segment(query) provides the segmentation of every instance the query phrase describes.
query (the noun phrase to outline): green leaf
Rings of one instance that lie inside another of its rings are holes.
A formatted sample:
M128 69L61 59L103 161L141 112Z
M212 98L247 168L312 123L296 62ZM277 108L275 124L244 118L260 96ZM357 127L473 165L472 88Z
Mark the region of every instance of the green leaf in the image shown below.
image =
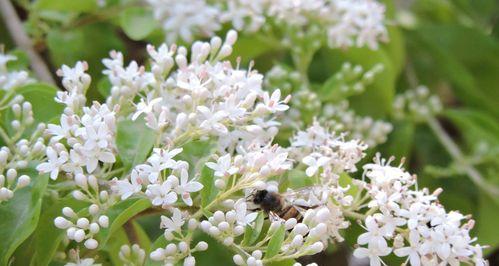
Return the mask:
M35 170L31 170L27 173L31 178L31 182L28 186L16 191L13 198L6 202L3 202L0 206L0 265L7 265L10 257L18 246L29 237L36 227L39 219L42 202L42 198L48 183L48 175L38 175Z
M23 95L24 99L32 104L35 121L40 122L48 122L55 118L59 117L64 109L64 106L55 102L54 99L58 90L56 87L47 84L39 83L34 83L23 86L17 89L17 93Z
M111 236L118 230L130 219L139 213L151 207L151 203L149 199L141 198L129 198L114 205L106 211L106 214L109 218L109 228L102 228L98 235L100 247L104 246Z
M134 221L132 222L133 228L137 237L138 243L141 248L145 250L147 254L151 251L151 245L152 245L151 241L149 237L142 226L136 221Z
M110 266L111 265L124 265L119 257L119 253L121 248L121 246L130 244L125 230L123 228L119 228L113 235L110 239L105 248L105 252L106 250L109 257Z
M286 231L284 225L281 225L273 234L270 240L265 254L265 258L271 258L278 254L284 240Z
M115 28L109 23L94 23L69 29L54 28L49 31L46 38L46 42L52 65L57 68L64 64L72 67L78 61L86 61L89 66L88 73L92 76L92 80L97 81L103 76L102 71L104 67L101 60L109 56L109 51L114 50L121 51L125 49L123 42L118 36ZM100 94L95 87L96 83L93 83L86 95L89 101L101 98Z
M156 21L153 16L151 10L141 7L135 7L126 9L121 15L120 18L120 24L127 36L134 40L139 40L143 39L149 35L157 26Z
M394 128L388 137L388 141L380 147L384 151L381 153L387 156L393 156L399 159L405 156L407 160L409 160L410 152L412 148L414 140L414 136L415 126L412 122L406 121L398 121L393 123Z
M97 1L87 0L71 0L71 4L65 1L57 0L39 0L34 3L34 7L37 9L44 9L62 11L85 12L95 10L98 8Z
M250 245L254 243L259 237L261 233L263 227L264 221L264 217L263 212L260 212L257 217L253 226L246 226L245 228L245 232L242 243L244 245Z
M358 115L368 115L374 118L382 118L390 112L395 92L395 84L397 76L397 71L387 53L384 49L372 50L365 48L351 48L346 51L335 49L324 49L319 51L314 61L312 62L310 74L312 80L324 81L334 73L340 69L344 62L349 62L355 65L359 65L366 69L371 69L380 63L383 67L383 71L377 74L372 84L366 86L365 92L360 95L352 96L350 100L351 105Z
M59 199L44 208L40 217L38 225L34 233L33 243L34 249L33 247L34 252L32 256L30 265L48 265L50 262L63 238L65 231L55 227L54 220L57 216L61 216L63 207L69 206L76 212L89 204L87 203L76 200L71 195L63 199Z
M146 126L143 120L140 118L135 121L128 120L122 121L118 123L117 136L116 142L120 157L125 166L129 168L145 161L156 140L156 135L154 131Z
M497 210L499 206L495 201L487 196L486 193L480 193L477 222L477 231L478 241L483 245L489 245L492 247L485 250L487 252L493 252L499 244L499 230L497 230L498 223L499 219L499 213Z
M204 166L202 169L201 173L200 182L203 186L203 188L200 192L201 196L201 206L204 207L208 205L215 197L218 191L214 185L214 171L208 167Z

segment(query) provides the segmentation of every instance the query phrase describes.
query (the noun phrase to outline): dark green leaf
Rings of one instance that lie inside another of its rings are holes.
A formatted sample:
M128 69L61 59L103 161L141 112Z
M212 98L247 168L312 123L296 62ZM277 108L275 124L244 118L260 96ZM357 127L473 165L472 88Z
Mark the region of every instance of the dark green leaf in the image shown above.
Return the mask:
M278 254L284 240L286 231L284 225L281 225L273 234L268 244L267 249L265 254L265 258L271 258Z
M57 199L57 201L52 203L45 209L44 208L40 217L38 225L34 233L33 244L34 253L31 258L31 265L48 265L50 262L63 238L65 231L55 227L53 220L58 216L62 216L62 207L70 206L73 210L77 212L88 204L84 202L76 200L71 195L63 199Z
M27 173L31 178L31 182L29 186L16 191L13 198L6 202L1 203L0 206L0 265L7 265L10 257L18 246L31 235L37 225L40 213L42 202L42 198L48 183L48 175L38 175L34 169Z
M155 132L146 126L142 118L138 118L136 121L126 120L118 123L117 136L117 141L116 139L117 146L122 162L129 168L145 161L156 140L156 136Z

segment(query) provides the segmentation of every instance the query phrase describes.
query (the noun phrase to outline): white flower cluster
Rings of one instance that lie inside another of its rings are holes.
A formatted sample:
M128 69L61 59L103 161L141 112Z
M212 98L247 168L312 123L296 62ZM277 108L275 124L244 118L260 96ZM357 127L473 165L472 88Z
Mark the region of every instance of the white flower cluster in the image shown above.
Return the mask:
M428 88L424 86L420 86L415 89L406 91L406 92L396 97L393 105L394 109L393 113L397 119L401 119L407 117L413 118L417 121L423 121L432 116L439 113L442 109L442 104L438 96L430 94L430 92Z
M291 141L292 151L295 157L307 166L306 172L307 176L312 177L319 173L323 184L337 181L339 173L346 172L353 172L357 170L356 165L363 157L367 146L358 140L354 140L344 141L344 136L338 136L330 132L316 121L305 131L298 131Z
M91 216L91 220L85 217L79 217L77 213L70 207L63 207L62 212L65 217L61 216L55 218L54 223L56 227L66 230L66 234L69 240L73 240L78 243L85 241L84 242L84 246L88 249L96 249L98 246L98 241L93 238L99 232L101 228L107 228L109 225L109 218L105 215L100 215L99 205L93 204L88 209L89 213Z
M331 47L367 46L373 49L378 48L378 41L387 39L387 31L384 25L384 18L385 6L374 0L296 0L292 1L286 0L233 0L227 1L211 0L193 0L183 1L161 0L147 0L154 12L155 18L159 20L166 34L168 42L180 38L187 42L192 41L193 36L210 37L226 23L230 22L235 29L242 31L255 32L272 24L285 29L289 33L298 36L323 34L319 38L327 40L327 44ZM294 36L284 36L285 40L294 39Z
M427 190L413 190L417 180L399 167L393 167L378 158L375 163L364 165L364 180L352 180L347 175L356 171L358 162L363 158L367 145L356 139L346 140L344 134L336 134L316 121L307 129L296 133L287 148L272 143L278 131L277 115L288 109L289 96L281 100L281 91L266 92L262 90L263 77L254 70L243 70L222 60L231 54L237 34L230 30L225 41L216 36L208 42L195 42L188 54L186 47L169 46L147 47L152 61L148 69L132 62L125 68L122 54L114 52L104 62L112 88L106 104L93 103L89 108L83 106L85 92L90 83L86 63L77 63L74 68L63 67L60 73L67 92L58 94L56 100L67 105L58 125L49 125L47 131L52 137L46 148L41 139L40 150L45 148L46 158L36 169L56 180L64 172L75 199L91 203L88 216L78 215L68 206L62 210L64 217L57 217L54 222L57 227L66 230L67 238L83 245L88 249L97 249L96 233L112 224L105 212L122 200L150 199L154 210L162 213L160 226L166 243L149 254L149 258L165 265L175 265L181 262L187 266L196 265L194 253L208 249L206 242L192 243L194 231L200 229L237 253L232 259L238 265L257 265L319 253L331 243L343 241L340 231L350 227L347 218L363 219L367 232L359 237L355 256L370 258L372 265L380 265L382 257L391 253L408 259L412 264L435 265L470 261L482 266L481 249L468 234L474 222L456 212L447 212ZM263 230L255 227L264 217L249 206L256 203L248 198L257 190L278 191L279 181L293 171L315 185L301 190L289 190L286 200L279 203L308 207L299 210L296 217L285 220L274 213L267 213L274 220L265 234L261 234L252 247L241 244L246 230ZM151 151L134 165L124 167L117 150L117 121L137 120L141 116L156 138ZM119 255L124 264L142 264L146 256L139 246L122 247ZM187 151L193 141L207 143L213 148L192 162ZM276 232L284 236L282 243L272 256L267 256L269 243ZM74 265L93 265L94 259L80 260L77 252ZM9 168L6 179L9 183L18 175ZM357 195L350 195L352 185L357 186ZM1 149L0 162L4 156L9 151ZM350 185L342 183L342 178L350 181ZM211 191L202 190L207 185ZM202 175L203 185L198 179Z
M355 114L355 112L349 109L348 102L344 101L337 104L329 104L324 107L324 114L320 119L324 121L329 121L327 124L331 125L334 130L340 132L346 132L349 138L356 139L361 139L370 147L372 147L385 142L389 133L391 132L393 128L392 124L381 120L374 120L373 118L366 116L359 116Z
M66 90L64 91L58 91L56 96L55 101L65 105L68 113L74 112L78 112L85 104L86 100L85 94L91 82L91 77L86 73L84 72L88 70L88 64L85 62L78 61L73 68L68 67L67 65L63 65L56 73L63 78L61 82Z
M193 202L190 193L196 192L202 189L203 185L193 179L189 180L188 172L189 164L184 161L175 161L173 157L183 151L182 148L176 149L170 151L162 149L156 148L145 164L139 164L133 169L129 179L123 179L119 180L115 178L111 188L119 194L123 200L134 194L141 192L143 187L146 187L145 194L151 201L153 205L165 208L175 203L179 196L187 206L192 206ZM171 170L170 175L166 176L163 174L167 170Z
M288 109L287 103L289 98L281 99L280 91L276 90L271 94L262 90L263 76L255 71L239 69L239 65L234 69L228 61L220 61L231 54L233 45L237 38L237 33L230 30L224 43L219 37L212 38L210 42L197 42L192 45L190 63L187 58L187 49L173 45L169 48L165 45L160 46L157 50L151 46L147 48L152 59L151 72L145 71L142 75L154 77L149 86L140 86L141 102L136 105L136 110L131 119L135 119L144 114L148 126L162 134L161 140L165 143L179 145L193 138L202 138L215 137L219 138L218 145L221 150L234 148L241 143L257 143L264 145L276 135L278 123L274 121L272 116ZM131 100L135 95L113 94L111 98L126 97ZM179 68L172 71L175 65Z
M48 161L37 166L37 170L43 173L50 173L51 179L56 180L61 170L75 178L79 175L85 175L92 174L99 166L99 162L112 164L116 160L115 155L116 151L115 142L116 125L115 116L115 111L111 111L106 104L102 105L96 102L90 107L83 107L83 113L81 116L68 109L61 116L60 121L60 125L48 124L48 133L52 135L50 143L46 151ZM66 148L60 141L65 140L69 147L69 152Z
M287 170L291 169L292 165L288 157L288 152L283 148L276 145L271 146L267 145L262 147L258 145L251 145L248 149L241 151L242 154L236 155L232 161L229 153L217 159L217 163L211 162L206 163L206 166L214 170L215 180L215 186L220 189L224 189L232 176L234 181L237 174L239 189L261 187L265 185L265 180L270 177L282 174Z
M17 60L17 57L13 55L3 53L0 49L0 90L8 91L14 88L19 87L23 85L28 84L33 82L33 80L29 78L28 72L23 70L15 71L7 69L7 64L9 61L13 61Z
M364 175L367 180L363 185L372 199L367 205L376 211L366 217L364 221L366 232L360 235L357 241L360 246L355 250L354 255L360 258L368 257L373 265L378 265L382 263L381 257L386 256L393 252L396 256L406 258L412 266L425 265L458 265L462 263L468 263L476 265L487 265L482 256L482 247L474 243L477 239L471 238L469 234L474 225L474 221L456 211L447 212L437 199L442 190L440 188L430 195L427 189L417 190L415 177L404 171L400 166L390 166L391 160L386 161L377 156L374 163L364 166Z
M187 235L185 231L192 233L198 226L198 221L193 218L190 219L186 222L187 217L177 208L173 208L171 218L165 216L161 216L161 228L165 228L164 235L165 239L170 242L163 248L158 248L150 254L150 258L155 261L159 261L163 262L163 265L174 265L183 259L183 265L187 266L191 266L195 265L195 258L191 255L193 253L207 250L208 244L203 241L198 242L193 248L190 247L191 238ZM177 243L172 243L172 241L177 241ZM184 230L182 227L186 224Z
M16 95L16 88L33 82L29 77L27 72L22 70L18 71L12 71L7 68L7 62L17 60L16 56L0 53L0 87L4 92L0 98L0 110L2 110L2 116L8 118L10 123L4 123L0 128L0 135L1 139L6 146L0 147L0 203L8 200L12 198L16 190L26 187L30 184L31 178L25 173L30 161L39 160L43 155L45 147L45 140L43 137L43 132L45 128L45 124L41 123L36 126L31 103L24 100L23 96L19 94Z
M206 233L222 240L223 244L228 246L234 243L235 238L243 234L246 226L253 222L259 213L253 212L247 212L247 205L244 199L240 199L235 202L233 208L227 212L217 211L210 217L208 219L201 222L200 227Z

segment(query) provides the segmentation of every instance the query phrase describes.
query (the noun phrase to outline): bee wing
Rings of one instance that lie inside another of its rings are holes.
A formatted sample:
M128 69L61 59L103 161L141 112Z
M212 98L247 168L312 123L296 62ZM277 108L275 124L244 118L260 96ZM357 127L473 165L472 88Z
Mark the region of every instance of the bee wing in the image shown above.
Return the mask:
M324 187L317 185L313 186L304 187L296 190L289 190L282 194L287 203L297 207L301 207L302 209L306 209L315 208L319 206L324 204L317 199L316 192L322 193ZM310 201L314 198L313 202Z
M271 211L271 212L268 213L268 216L271 222L277 221L281 222L285 221L275 213Z

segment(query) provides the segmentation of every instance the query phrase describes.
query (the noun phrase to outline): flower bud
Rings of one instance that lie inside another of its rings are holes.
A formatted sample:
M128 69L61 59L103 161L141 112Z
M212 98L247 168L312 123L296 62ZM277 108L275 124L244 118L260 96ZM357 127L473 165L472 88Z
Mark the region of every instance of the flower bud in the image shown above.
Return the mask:
M171 243L167 245L164 251L164 252L166 256L172 255L177 252L177 246L175 244Z
M194 257L193 256L189 256L184 259L184 264L182 265L187 266L195 266L195 264L196 262Z
M81 243L84 239L86 234L85 233L83 229L79 229L75 231L74 236L74 240L79 243L80 241Z
M208 244L206 242L202 241L198 242L195 248L196 250L200 251L204 251L208 249Z
M54 223L56 227L60 229L65 229L72 225L71 224L68 220L63 217L59 217L61 216L54 218Z
M101 227L106 228L109 226L109 220L108 216L104 215L101 215L98 219L98 223Z
M26 175L23 175L19 177L17 183L17 188L22 188L27 186L28 184L29 186L30 181L30 177Z
M237 254L233 256L233 260L235 264L240 266L245 264L244 260L241 255Z
M89 220L86 218L79 218L76 223L77 226L83 229L87 229L89 226Z
M94 239L87 239L84 243L85 247L88 249L96 249L98 245L98 242Z
M150 253L150 258L155 261L160 261L164 259L165 257L165 253L163 249L159 248Z
M186 242L182 241L178 243L178 248L180 252L185 253L189 248L188 244Z
M77 218L77 214L74 212L72 208L68 207L64 207L62 210L62 213L67 217L75 219Z

